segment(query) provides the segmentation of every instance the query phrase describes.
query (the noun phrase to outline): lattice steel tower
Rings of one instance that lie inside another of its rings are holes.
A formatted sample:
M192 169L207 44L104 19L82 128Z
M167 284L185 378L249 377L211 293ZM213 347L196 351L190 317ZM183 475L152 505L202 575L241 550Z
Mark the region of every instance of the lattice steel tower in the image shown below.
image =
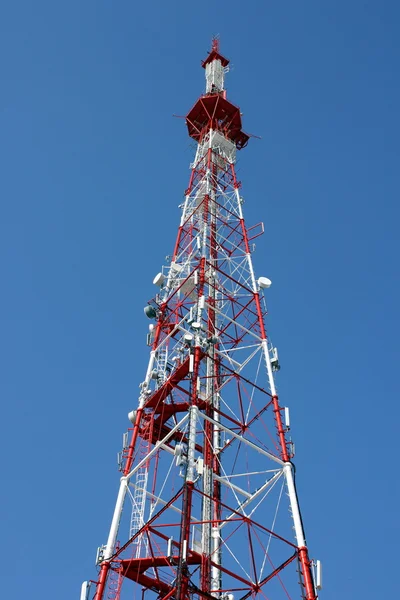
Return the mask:
M296 490L288 409L280 405L273 377L279 366L277 352L267 337L264 321L267 312L264 293L271 283L267 277L256 277L252 261L252 240L263 232L262 224L247 229L244 219L241 185L235 174L236 154L250 139L242 129L241 110L227 99L224 83L229 61L220 54L218 40L213 40L212 49L204 62L206 89L185 118L189 135L197 144L173 253L154 280L157 292L144 311L150 321L148 338L149 360L136 409L128 415L132 425L125 437L119 463L122 477L107 542L97 554L98 580L82 584L81 599L112 600L134 598L220 600L242 600L257 596L273 600L296 598L315 600L321 586L319 562L310 561Z

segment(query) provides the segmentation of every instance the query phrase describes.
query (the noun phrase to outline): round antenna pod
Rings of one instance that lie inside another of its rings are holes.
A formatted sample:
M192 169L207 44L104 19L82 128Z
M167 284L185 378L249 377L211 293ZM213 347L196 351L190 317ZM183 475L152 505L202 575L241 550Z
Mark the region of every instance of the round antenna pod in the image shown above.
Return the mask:
M257 282L258 282L259 287L262 289L266 289L270 287L272 283L272 282L269 278L265 277L260 277Z
M191 326L193 329L198 330L201 328L201 324L200 323L195 321L195 322L192 323Z
M153 284L157 286L161 287L164 282L165 278L165 276L161 272L157 274L153 280Z
M149 305L144 308L144 312L146 316L150 319L155 319L157 315L156 310L151 306Z
M128 418L131 422L131 423L135 424L136 420L136 416L137 412L136 410L133 410L128 413Z
M183 266L182 265L175 262L171 262L171 269L177 273L179 273L183 268Z

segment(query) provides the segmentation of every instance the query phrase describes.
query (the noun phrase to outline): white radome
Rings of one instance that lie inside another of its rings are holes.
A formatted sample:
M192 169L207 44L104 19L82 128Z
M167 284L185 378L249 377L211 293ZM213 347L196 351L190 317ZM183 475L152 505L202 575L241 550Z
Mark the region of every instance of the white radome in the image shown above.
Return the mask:
M157 274L153 280L153 284L158 286L160 287L163 283L165 279L165 276L161 272Z
M266 289L270 287L272 283L272 282L269 278L265 277L259 277L258 282L259 287L263 289Z

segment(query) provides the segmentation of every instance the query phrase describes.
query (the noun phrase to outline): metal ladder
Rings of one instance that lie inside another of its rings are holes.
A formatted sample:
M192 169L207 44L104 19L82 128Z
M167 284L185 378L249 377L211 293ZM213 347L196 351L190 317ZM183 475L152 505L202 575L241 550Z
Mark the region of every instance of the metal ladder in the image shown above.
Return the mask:
M157 356L158 386L163 385L167 378L167 370L166 372L167 367L168 357L168 347L166 342L161 347L157 352Z
M144 519L146 504L146 496L149 467L149 460L146 460L136 473L132 503L132 509L130 527L130 537L133 537L143 526L145 522ZM141 439L137 459L138 463L142 461L148 454L150 450L153 426L153 417L148 414L144 414L142 421L142 426ZM135 539L133 543L135 549L136 558L140 557L142 546L145 548L145 555L147 555L147 550L148 542L147 537L142 533Z

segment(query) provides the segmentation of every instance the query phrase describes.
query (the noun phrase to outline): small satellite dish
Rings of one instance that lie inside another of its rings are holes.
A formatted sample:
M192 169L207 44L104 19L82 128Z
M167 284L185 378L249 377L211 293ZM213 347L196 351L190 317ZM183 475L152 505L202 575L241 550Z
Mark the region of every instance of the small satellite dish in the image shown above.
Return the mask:
M260 277L258 280L258 284L261 289L266 289L270 287L272 283L272 282L269 278L265 277Z
M179 273L183 268L183 266L182 265L175 262L171 262L171 270L176 271L174 272Z
M136 416L137 412L136 410L133 410L128 413L128 418L131 422L131 423L135 424L136 420Z
M157 286L161 287L164 282L165 278L165 276L161 272L157 274L153 280L153 284Z
M153 319L157 317L157 315L156 310L151 306L149 305L144 308L144 312L146 316L150 319Z

